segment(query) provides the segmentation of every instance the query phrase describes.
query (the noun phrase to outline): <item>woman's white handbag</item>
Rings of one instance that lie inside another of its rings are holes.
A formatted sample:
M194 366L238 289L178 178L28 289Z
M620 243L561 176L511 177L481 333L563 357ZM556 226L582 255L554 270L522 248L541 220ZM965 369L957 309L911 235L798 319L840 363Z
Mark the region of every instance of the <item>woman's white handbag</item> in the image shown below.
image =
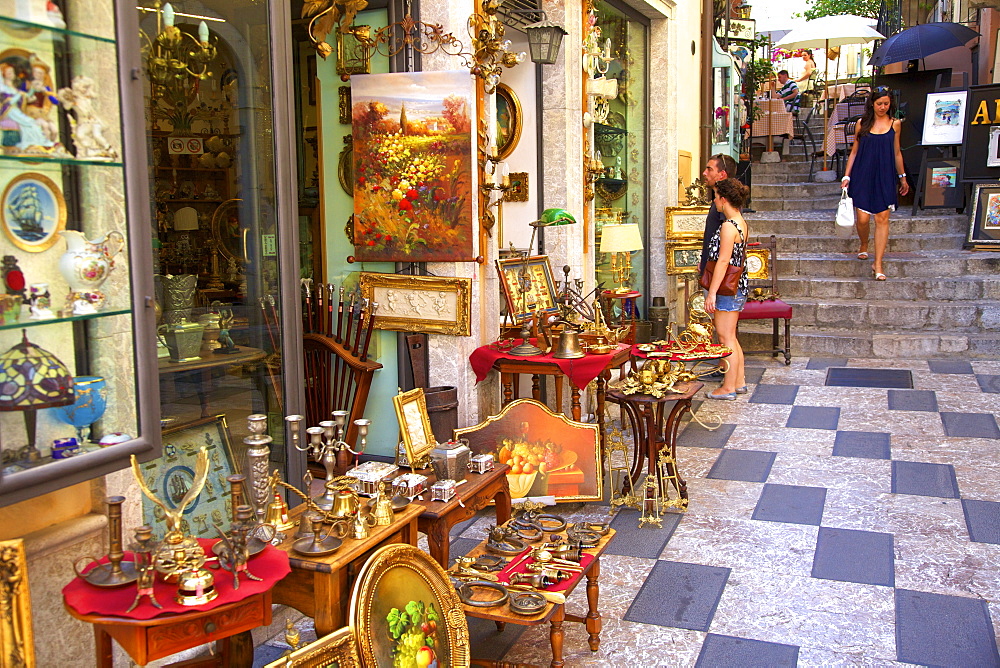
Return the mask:
M836 231L838 236L846 238L852 236L854 232L855 222L855 211L852 198L849 197L846 188L842 190L842 195L838 205L836 217Z

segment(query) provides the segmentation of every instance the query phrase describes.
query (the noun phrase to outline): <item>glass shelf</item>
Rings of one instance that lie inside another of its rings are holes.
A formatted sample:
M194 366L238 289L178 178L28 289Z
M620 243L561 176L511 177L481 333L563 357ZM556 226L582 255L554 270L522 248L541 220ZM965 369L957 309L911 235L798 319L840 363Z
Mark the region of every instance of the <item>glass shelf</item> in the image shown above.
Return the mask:
M30 320L26 316L22 319L12 323L0 324L0 331L5 330L27 328L62 323L90 320L121 315L130 314L132 309L119 309L115 310L106 310L93 314L51 318L42 320Z
M119 161L94 160L80 159L69 157L59 157L40 155L6 155L0 154L0 161L12 161L39 164L37 163L76 165L84 165L114 167L118 168L123 167L123 163Z
M112 44L116 43L114 39L62 28L58 28L48 25L21 20L6 16L0 16L0 24L18 30L37 30L49 33L52 37L63 36L71 36L106 43Z

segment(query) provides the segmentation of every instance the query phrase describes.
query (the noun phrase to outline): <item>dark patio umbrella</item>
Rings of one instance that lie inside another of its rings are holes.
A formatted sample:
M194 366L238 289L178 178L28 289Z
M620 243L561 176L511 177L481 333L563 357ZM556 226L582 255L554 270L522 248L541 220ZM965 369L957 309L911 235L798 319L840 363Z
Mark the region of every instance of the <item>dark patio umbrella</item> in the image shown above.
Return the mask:
M948 49L964 45L973 38L979 37L979 33L964 25L950 22L936 22L913 26L886 39L876 50L868 63L871 66L881 66L893 63L923 58Z

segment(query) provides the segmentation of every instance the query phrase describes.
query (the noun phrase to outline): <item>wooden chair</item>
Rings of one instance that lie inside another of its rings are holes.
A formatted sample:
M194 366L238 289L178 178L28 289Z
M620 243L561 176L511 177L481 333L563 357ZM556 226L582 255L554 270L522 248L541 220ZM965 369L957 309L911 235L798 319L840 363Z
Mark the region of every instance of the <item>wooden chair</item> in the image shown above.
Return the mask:
M748 350L744 347L744 354L771 354L774 358L783 353L786 366L790 364L791 357L790 346L790 322L793 312L793 307L776 296L778 279L775 235L771 235L768 239L760 240L756 243L748 244L747 256L750 296L739 316L739 320L772 320L772 344L769 350ZM784 346L779 345L779 320L784 320ZM752 300L758 288L760 296L774 295L773 299Z
M374 373L382 368L381 364L367 359L374 322L376 305L364 306L352 298L346 303L342 292L338 301L333 286L320 286L315 293L307 289L303 311L304 325L303 347L304 357L306 408L306 424L316 427L320 421L330 420L332 410L344 410L349 413L345 441L353 447L357 439L357 428L354 421L363 417ZM338 469L345 467L349 458L344 452L344 462L338 461Z

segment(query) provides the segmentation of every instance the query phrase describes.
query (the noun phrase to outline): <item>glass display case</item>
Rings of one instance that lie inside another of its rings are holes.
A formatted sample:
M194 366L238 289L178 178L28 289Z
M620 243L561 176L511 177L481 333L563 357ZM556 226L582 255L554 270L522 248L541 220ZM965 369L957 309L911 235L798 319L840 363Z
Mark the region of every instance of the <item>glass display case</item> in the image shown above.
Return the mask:
M152 285L147 270L151 260L149 230L142 213L148 205L145 192L146 168L143 159L130 159L141 127L141 110L128 102L142 97L128 54L137 54L135 14L119 13L112 0L69 4L65 15L51 2L29 0L18 2L12 15L0 16L0 325L0 506L89 479L126 466L131 453L145 460L158 455L160 439L156 423L157 392L140 380L155 374Z

